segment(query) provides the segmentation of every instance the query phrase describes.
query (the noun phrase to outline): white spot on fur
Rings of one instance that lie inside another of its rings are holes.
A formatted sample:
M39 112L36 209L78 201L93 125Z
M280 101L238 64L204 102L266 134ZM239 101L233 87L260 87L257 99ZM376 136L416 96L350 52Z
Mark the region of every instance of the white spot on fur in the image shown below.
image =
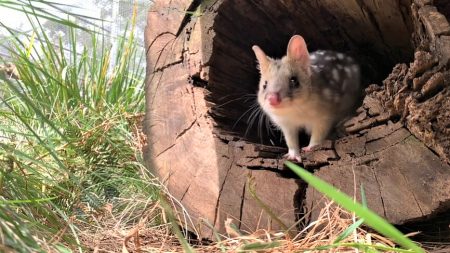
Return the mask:
M310 56L311 61L312 60L316 60L316 55L314 54Z
M314 65L310 65L313 67L318 71L321 71L324 67L325 66L321 64L318 64Z
M339 53L338 52L337 56L339 60L343 60L345 56L343 55L345 54Z
M356 73L360 70L359 69L358 65L352 65L351 69L353 73Z
M352 69L350 67L346 67L345 70L345 71L347 75L347 76L351 76L352 74Z
M333 69L332 72L332 76L334 80L338 81L339 79L339 71L337 69Z
M329 99L332 99L333 97L333 93L331 89L325 88L323 91L324 96Z

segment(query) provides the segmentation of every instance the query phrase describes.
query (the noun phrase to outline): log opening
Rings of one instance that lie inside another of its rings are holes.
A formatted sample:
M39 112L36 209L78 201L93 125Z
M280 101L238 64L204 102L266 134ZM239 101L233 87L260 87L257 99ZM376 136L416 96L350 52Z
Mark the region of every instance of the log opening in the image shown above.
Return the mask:
M372 83L381 83L391 71L395 64L410 62L413 57L413 47L411 43L412 23L410 6L412 1L395 1L396 8L390 8L388 13L382 13L382 6L371 6L365 1L349 1L331 6L322 3L313 4L309 1L226 1L218 8L218 13L224 13L228 15L217 15L214 24L215 35L211 57L208 63L209 68L209 83L207 87L210 92L206 99L213 103L212 114L219 128L254 143L261 143L269 145L284 146L280 133L276 131L271 133L265 127L261 127L257 119L251 122L252 111L251 106L255 104L259 75L251 46L257 44L270 56L278 58L285 55L288 40L294 34L301 34L306 40L310 51L321 49L328 49L347 53L355 57L362 66L363 85L367 86ZM356 6L348 6L356 3L361 12L351 16L348 10L354 10ZM301 141L307 141L304 135Z
M434 4L439 12L443 14L447 19L448 20L450 20L450 2L447 0L435 0L434 3Z

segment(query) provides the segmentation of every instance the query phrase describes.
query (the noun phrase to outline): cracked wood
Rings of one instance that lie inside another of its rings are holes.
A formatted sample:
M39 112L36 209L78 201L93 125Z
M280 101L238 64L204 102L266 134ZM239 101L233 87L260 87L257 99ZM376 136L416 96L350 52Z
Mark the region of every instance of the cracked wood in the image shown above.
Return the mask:
M368 80L389 72L385 67L415 58L411 65L398 64L382 85L372 85L367 88L367 95L357 115L345 124L348 134L332 142L328 142L309 153L304 153L304 166L349 194L354 195L354 184L363 183L370 207L396 224L423 218L448 208L450 192L448 184L449 176L449 87L450 36L446 19L432 7L432 1L414 0L412 7L410 0L389 1L349 0L338 4L334 1L318 0L247 1L237 0L206 1L203 7L198 0L155 0L148 17L146 32L147 60L146 99L147 103L145 129L150 145L146 153L146 163L164 183L174 197L180 200L192 219L188 226L202 237L214 238L212 229L203 220L214 226L217 231L224 232L224 221L229 217L243 230L251 232L259 228L280 228L252 197L247 186L248 178L254 179L258 197L289 226L295 223L305 208L315 213L322 197L311 188L306 189L304 183L285 172L281 155L287 151L282 145L266 136L258 139L257 130L239 118L253 105L248 94L255 94L258 76L254 57L250 49L254 43L266 48L270 55L279 56L285 53L284 45L292 34L301 33L313 48L336 49L355 54L362 63ZM414 57L410 41L412 36L416 50ZM189 15L200 7L200 15Z

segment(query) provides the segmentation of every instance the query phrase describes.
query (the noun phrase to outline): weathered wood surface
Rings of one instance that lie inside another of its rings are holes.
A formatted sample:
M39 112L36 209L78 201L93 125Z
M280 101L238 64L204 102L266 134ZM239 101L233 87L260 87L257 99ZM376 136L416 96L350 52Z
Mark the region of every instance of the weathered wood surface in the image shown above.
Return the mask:
M450 188L448 184L450 180L450 166L442 160L404 127L401 122L393 123L388 117L382 116L387 112L381 111L380 116L374 118L383 119L371 124L379 126L362 129L353 135L345 137L336 141L335 148L339 160L333 161L328 165L320 168L315 174L360 201L361 197L359 186L363 184L368 202L369 208L384 216L392 223L401 224L423 217L428 217L443 211L447 207L450 200ZM314 219L318 214L323 196L312 188L308 188L306 195L306 212L311 211L311 218ZM380 104L371 104L379 101L367 96L360 117L365 119L359 121L363 125L374 120L368 116L373 108L382 108Z
M194 224L187 224L195 227L201 236L208 237L213 236L207 224L211 224L223 231L225 218L232 218L237 221L240 228L250 231L256 229L256 225L267 227L267 217L250 196L246 188L248 175L253 175L258 191L269 192L266 183L273 185L283 184L284 188L279 188L277 201L261 196L262 201L271 201L270 206L279 213L285 213L283 218L287 223L293 221L295 209L293 198L298 187L295 179L285 179L274 176L270 171L256 171L244 170L234 162L242 158L250 145L240 142L224 139L214 130L216 124L209 112L210 108L205 98L207 92L202 85L201 77L204 81L208 72L205 63L211 52L209 44L203 42L212 42L208 39L210 26L207 15L194 21L185 16L185 11L194 11L198 6L188 1L172 1L169 6L166 1L155 2L154 11L149 12L149 25L146 31L148 49L147 88L147 102L148 120L146 124L147 133L149 137L148 166L155 169L157 174L173 196L181 202L193 218ZM208 12L213 12L213 7L209 7ZM248 212L243 213L244 207ZM208 222L201 222L202 218Z
M255 60L250 47L257 43L271 55L280 56L284 54L287 41L292 34L298 33L304 36L312 49L329 48L354 54L362 63L368 81L376 81L390 72L395 63L410 61L414 57L409 40L413 37L415 45L422 53L416 53L414 65L398 65L382 87L371 86L359 114L347 126L349 135L334 142L328 142L316 151L305 154L304 167L317 170L316 174L351 194L356 184L363 183L370 206L393 222L399 223L428 216L448 204L450 193L446 182L450 182L448 125L449 113L447 64L450 57L450 42L443 17L426 0L411 7L410 0L390 1L349 0L338 4L334 1L257 1L223 0L211 1L181 0L171 1L157 0L149 13L146 32L147 58L147 111L145 127L149 142L146 158L148 167L153 169L175 198L180 201L192 217L193 223L188 224L203 237L212 237L210 223L223 233L225 220L231 217L242 230L253 231L258 228L280 228L250 194L247 181L250 176L256 185L256 194L266 204L289 226L295 223L303 208L311 211L313 205L319 207L321 197L312 189L307 190L305 203L305 184L277 171L283 167L283 160L279 158L286 150L276 138L263 135L264 145L259 144L256 127L247 125L245 114L242 120L238 120L254 102L247 99L249 94L256 94L258 76ZM277 146L269 146L271 138Z
M450 26L444 15L438 12L436 7L422 3L412 6L412 15L416 17L414 38L418 48L409 67L405 64L398 64L384 83L383 87L371 86L358 116L353 119L348 129L356 134L337 141L335 147L340 158L337 162L321 168L316 174L349 194L354 192L353 184L339 178L355 178L356 185L364 184L370 200L369 206L395 224L401 224L422 217L430 217L446 210L450 202L450 132L450 73L448 69L450 57L450 41L447 37L450 33ZM323 197L313 189L308 188L306 196L306 208L311 211ZM341 146L350 138L356 138L358 145L353 141L349 141L352 145L342 152ZM390 119L401 119L393 125ZM317 211L313 211L311 216L317 215ZM358 191L354 194L359 197Z

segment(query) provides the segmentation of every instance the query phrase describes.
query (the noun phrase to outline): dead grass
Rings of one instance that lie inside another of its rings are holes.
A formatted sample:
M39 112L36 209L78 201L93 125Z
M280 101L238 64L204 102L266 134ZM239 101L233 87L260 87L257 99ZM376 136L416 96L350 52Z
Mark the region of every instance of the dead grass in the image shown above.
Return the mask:
M134 215L129 212L135 215L139 212L131 206L119 213L114 213L113 206L105 206L102 212L91 213L88 223L76 224L83 230L79 235L81 242L90 252L183 252L183 249L177 237L172 232L172 228L159 202L148 204L141 214L134 217L134 222L123 223ZM321 212L319 218L301 231L293 238L282 232L261 229L247 235L239 235L240 231L236 231L230 224L233 220L228 220L227 233L220 235L221 241L192 245L196 252L244 252L254 247L260 252L359 252L355 249L343 246L319 251L318 247L332 245L339 235L354 223L354 216L330 202ZM354 232L339 244L358 243L395 247L395 244L390 240L361 228L357 228ZM137 205L136 200L126 200L132 205ZM177 217L186 223L186 217ZM270 247L263 250L263 246Z
M73 221L79 229L78 235L81 245L90 252L184 252L180 239L176 237L166 211L160 202L145 202L145 196L137 196L133 199L119 199L116 205L108 204L99 210L92 209L87 206L78 207L87 215L83 221L79 220ZM190 242L196 252L256 252L281 252L363 252L353 248L342 246L321 250L317 248L332 245L341 234L350 226L355 223L356 219L353 215L339 207L330 201L321 211L318 219L296 233L294 237L290 234L279 231L273 231L266 229L260 229L248 234L236 229L233 224L239 224L236 220L229 219L224 221L227 233L218 235L220 239L213 242L200 242L192 240ZM345 239L340 241L340 245L355 243L396 247L392 241L375 233L369 231L363 227L359 227ZM189 227L192 232L196 233L196 227L187 212L179 202L171 196L167 189L155 179L154 184L158 185L170 203L172 210L180 224L184 224L185 231ZM141 150L146 144L146 140L141 128L137 126L133 132L136 146ZM142 122L143 116L129 119L130 123ZM435 252L448 252L444 250Z

